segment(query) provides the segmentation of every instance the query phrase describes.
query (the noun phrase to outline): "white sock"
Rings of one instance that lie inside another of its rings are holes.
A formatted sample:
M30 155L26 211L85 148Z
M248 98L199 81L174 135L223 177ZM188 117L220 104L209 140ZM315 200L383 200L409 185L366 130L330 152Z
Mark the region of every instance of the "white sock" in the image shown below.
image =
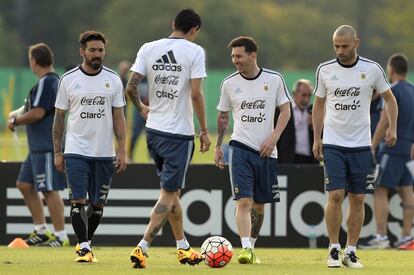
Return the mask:
M341 249L341 248L340 244L329 244L329 251L330 251L334 248L336 248L339 252Z
M345 254L348 254L352 252L356 253L356 246L348 246L348 244L345 248Z
M34 227L35 231L39 234L41 235L45 234L48 230L47 224L45 223L41 224L35 224Z
M252 243L251 245L250 237L242 237L241 240L242 247L243 249L246 248L252 248Z
M379 240L384 241L384 240L388 240L388 236L386 235L376 234L376 238Z
M55 231L54 234L58 239L63 241L68 239L67 233L66 230L62 230L58 231Z
M187 240L186 239L185 237L184 239L178 240L176 241L177 249L184 249L186 250L190 248L190 246Z
M412 237L410 236L401 236L400 240L403 241L407 241L412 239Z
M146 253L149 246L149 243L143 239L139 242L138 246L142 248L144 254L145 253Z
M257 238L252 238L251 236L250 240L252 248L254 249L256 241L257 241Z
M91 247L90 247L88 242L83 242L79 244L80 248L80 249L84 249L85 248L89 250L90 251L91 251Z

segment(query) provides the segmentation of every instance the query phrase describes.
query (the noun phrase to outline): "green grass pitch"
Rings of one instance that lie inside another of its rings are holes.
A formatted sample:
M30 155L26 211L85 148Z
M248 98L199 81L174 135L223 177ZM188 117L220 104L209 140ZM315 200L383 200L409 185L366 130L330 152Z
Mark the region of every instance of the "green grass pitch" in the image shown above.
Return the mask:
M143 270L132 269L129 258L132 247L94 247L94 253L99 263L75 263L75 257L74 248L51 248L33 247L25 249L11 249L1 245L0 250L0 274L4 275L15 274L57 274L62 275L66 274L89 275L97 274L101 275L108 274L159 274L235 274L239 275L246 274L332 274L395 274L399 275L406 274L414 274L414 253L409 251L384 250L378 251L363 251L359 250L358 254L365 267L361 270L355 270L343 267L336 269L327 269L326 264L327 249L256 249L258 256L263 263L259 265L244 265L238 264L235 256L226 267L219 269L210 268L203 263L194 267L179 264L175 253L175 249L171 247L167 248L152 247L149 251L149 257L147 261L147 268ZM239 253L240 249L235 249L235 255Z

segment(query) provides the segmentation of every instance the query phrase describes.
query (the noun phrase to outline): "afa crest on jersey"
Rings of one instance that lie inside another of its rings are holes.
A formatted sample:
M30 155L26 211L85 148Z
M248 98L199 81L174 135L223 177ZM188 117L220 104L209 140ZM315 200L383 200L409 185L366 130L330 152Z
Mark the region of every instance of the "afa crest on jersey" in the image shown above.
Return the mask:
M110 89L111 87L110 81L108 80L104 80L104 88L106 89Z
M366 80L366 73L365 72L361 72L361 75L360 76L361 80Z
M264 83L263 85L264 91L268 91L269 89L269 83Z

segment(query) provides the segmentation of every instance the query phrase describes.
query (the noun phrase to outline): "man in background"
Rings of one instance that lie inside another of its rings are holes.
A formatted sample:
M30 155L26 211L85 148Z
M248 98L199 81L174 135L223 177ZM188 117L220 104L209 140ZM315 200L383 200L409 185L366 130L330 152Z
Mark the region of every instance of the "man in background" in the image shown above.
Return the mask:
M23 163L17 181L17 188L20 190L32 216L34 226L34 230L25 241L29 245L46 245L54 247L69 246L69 240L66 232L64 228L64 205L59 192L65 188L64 174L57 171L53 164L53 160L54 156L53 151L52 128L59 77L54 71L53 64L53 53L49 46L43 43L40 43L30 46L28 54L30 67L39 80L29 93L24 106L18 110L14 111L9 114L8 128L15 132L15 127L21 125L26 125L27 138L29 149L29 153L26 159ZM54 228L54 234L52 234L48 228L43 210L43 204L38 192L42 192L45 199Z
M293 99L291 102L291 114L290 119L277 144L278 154L278 163L308 164L317 163L319 162L312 156L313 133L311 117L311 99L313 87L312 83L306 79L299 79L294 83L293 90ZM279 115L279 109L276 109L275 122Z
M380 166L376 184L377 184L374 196L374 211L376 223L376 235L360 245L361 248L368 249L384 249L390 247L390 243L387 234L389 207L388 195L390 190L396 190L402 200L403 216L403 224L400 239L393 245L401 249L414 250L414 245L411 234L414 211L413 178L406 165L413 158L414 129L414 85L407 81L408 61L405 55L399 54L394 54L389 58L387 66L388 75L392 85L391 89L397 101L399 114L397 122L397 135L398 139L396 145L390 148L385 145L383 141L388 124L384 108L381 112L381 116L374 135L372 143L372 149L375 157L377 150L379 157L378 162Z

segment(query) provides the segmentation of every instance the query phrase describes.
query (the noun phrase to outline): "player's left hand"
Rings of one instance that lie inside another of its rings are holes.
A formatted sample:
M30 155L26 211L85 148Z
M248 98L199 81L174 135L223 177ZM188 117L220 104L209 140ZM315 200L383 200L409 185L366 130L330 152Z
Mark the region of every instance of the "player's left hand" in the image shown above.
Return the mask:
M118 152L116 158L116 169L117 167L116 174L117 174L121 173L125 171L127 166L127 156L126 152Z
M265 140L265 142L261 145L260 152L260 157L265 158L266 158L270 157L276 146L277 140L273 135L271 136Z
M211 141L207 130L203 131L201 131L199 135L200 145L200 152L204 153L205 152L209 151L210 145L211 145Z
M391 147L395 145L397 140L397 136L396 131L397 130L388 128L386 131L386 135L384 139L388 147Z

